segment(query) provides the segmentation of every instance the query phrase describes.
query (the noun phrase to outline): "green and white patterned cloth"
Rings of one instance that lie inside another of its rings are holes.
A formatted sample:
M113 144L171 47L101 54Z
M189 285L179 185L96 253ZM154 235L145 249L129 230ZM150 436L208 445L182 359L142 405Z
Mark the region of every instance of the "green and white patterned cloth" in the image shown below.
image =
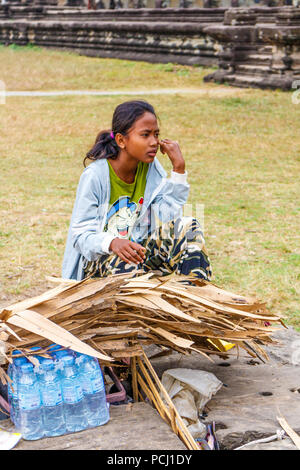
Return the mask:
M89 275L97 277L105 277L112 274L117 274L131 272L137 269L142 269L146 272L151 271L159 271L162 276L170 274L174 272L178 274L190 275L210 281L212 274L209 257L206 248L202 230L197 219L190 217L182 217L162 224L141 243L146 249L144 262L138 265L126 263L113 253L108 255L102 255L95 261L88 263L85 269L85 278Z

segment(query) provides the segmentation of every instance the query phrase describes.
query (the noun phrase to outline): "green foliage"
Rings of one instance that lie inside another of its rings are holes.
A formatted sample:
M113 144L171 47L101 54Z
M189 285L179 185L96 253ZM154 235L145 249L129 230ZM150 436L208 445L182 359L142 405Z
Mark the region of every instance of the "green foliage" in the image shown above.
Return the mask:
M42 49L38 46L34 45L33 43L29 43L25 45L20 45L13 43L7 46L7 47L9 50L18 52L23 53L27 51L41 51Z

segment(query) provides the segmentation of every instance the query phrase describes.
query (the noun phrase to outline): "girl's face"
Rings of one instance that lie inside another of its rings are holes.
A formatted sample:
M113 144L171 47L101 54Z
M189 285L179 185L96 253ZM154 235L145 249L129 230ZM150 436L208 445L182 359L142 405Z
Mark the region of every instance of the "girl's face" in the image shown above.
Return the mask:
M154 159L159 148L159 130L156 117L151 112L145 112L135 123L124 138L125 152L132 158L147 163L151 163Z

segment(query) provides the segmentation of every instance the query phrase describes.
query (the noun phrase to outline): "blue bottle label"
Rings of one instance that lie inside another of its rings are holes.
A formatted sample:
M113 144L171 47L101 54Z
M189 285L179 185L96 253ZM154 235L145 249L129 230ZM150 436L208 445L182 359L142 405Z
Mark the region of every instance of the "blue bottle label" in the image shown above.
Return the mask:
M10 385L9 383L7 388L8 396L8 400L10 400L12 398L13 394L12 386L13 388L14 386L12 382Z
M91 378L86 377L83 377L82 386L83 384L83 390L85 394L93 394L98 392L102 390L104 387L103 379L101 375L99 375L99 376Z
M63 398L64 402L70 404L78 402L83 398L83 394L82 387L78 384L71 384L73 385L64 386L63 389Z
M48 406L56 406L61 404L62 402L62 394L60 389L55 390L46 390L48 389L44 390L43 389L42 396L43 405Z
M25 410L31 410L37 408L41 405L41 401L40 394L38 393L33 393L21 394L20 392L19 397L19 405L20 409Z

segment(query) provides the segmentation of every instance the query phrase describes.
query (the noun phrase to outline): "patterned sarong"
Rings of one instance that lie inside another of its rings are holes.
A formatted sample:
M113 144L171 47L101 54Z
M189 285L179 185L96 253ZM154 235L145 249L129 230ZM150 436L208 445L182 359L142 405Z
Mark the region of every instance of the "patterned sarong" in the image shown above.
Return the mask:
M144 241L139 243L146 248L144 262L137 265L127 263L120 259L115 253L102 255L95 261L86 263L85 270L85 278L89 275L97 277L105 277L112 274L117 274L131 272L137 269L141 269L146 272L153 271L159 271L162 276L173 273L179 274L190 275L210 281L212 274L209 257L205 245L204 237L199 223L196 218L188 217L183 217L162 224L149 235Z

